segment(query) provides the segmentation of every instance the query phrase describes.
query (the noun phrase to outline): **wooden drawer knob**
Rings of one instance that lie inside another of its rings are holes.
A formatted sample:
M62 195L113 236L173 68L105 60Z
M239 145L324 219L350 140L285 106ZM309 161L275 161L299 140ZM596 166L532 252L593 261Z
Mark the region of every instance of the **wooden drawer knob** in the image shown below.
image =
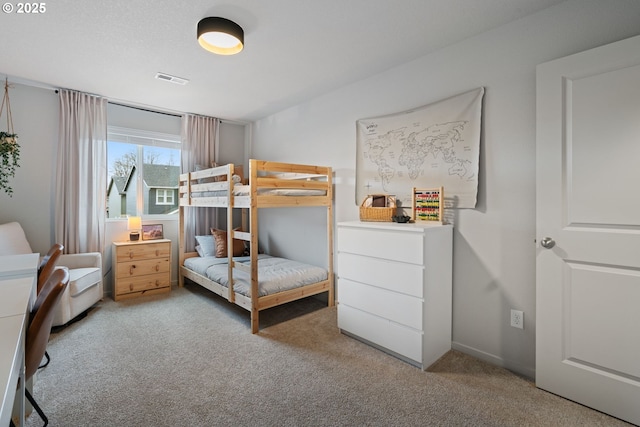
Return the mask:
M130 273L128 274L133 275L134 273L134 271L136 267L134 266L136 265L132 265L131 267L130 265Z

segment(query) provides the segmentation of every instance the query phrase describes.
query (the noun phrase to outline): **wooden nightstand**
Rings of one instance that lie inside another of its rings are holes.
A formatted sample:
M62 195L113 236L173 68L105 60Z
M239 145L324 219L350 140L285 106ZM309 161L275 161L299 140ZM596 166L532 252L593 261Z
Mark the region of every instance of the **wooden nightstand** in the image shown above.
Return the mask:
M113 248L114 300L118 300L171 291L171 241L167 239L159 240L113 242Z

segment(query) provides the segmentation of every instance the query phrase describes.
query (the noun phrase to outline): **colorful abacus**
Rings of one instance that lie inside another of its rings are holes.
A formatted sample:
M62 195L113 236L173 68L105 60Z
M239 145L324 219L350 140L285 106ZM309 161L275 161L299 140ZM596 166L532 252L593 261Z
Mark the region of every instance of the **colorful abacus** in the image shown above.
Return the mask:
M429 221L442 223L443 213L443 187L430 189L420 189L413 187L413 219L415 221Z

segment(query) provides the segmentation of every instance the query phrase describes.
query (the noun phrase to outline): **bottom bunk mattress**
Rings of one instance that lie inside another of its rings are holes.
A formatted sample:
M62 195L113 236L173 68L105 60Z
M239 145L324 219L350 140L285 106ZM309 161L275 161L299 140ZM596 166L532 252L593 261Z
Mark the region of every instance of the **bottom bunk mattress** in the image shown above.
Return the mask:
M326 269L287 259L261 254L258 258L258 270L259 296L264 296L327 280L328 274ZM186 268L223 286L228 287L228 258L207 257L194 257L186 259L184 263ZM233 290L237 293L250 297L251 278L248 272L237 269L233 272L234 284ZM250 256L232 258L237 263L250 264Z

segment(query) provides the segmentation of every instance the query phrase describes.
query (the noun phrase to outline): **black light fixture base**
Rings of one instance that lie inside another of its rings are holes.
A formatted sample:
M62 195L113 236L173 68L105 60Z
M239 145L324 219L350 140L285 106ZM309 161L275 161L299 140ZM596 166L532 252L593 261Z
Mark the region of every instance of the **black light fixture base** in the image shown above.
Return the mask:
M209 17L199 20L197 27L197 37L200 44L203 48L213 53L224 55L231 55L236 54L243 50L244 44L244 30L236 23L223 17ZM226 40L223 44L219 44L220 40L220 35L225 35ZM235 41L228 44L231 40Z
M130 241L138 241L140 236L139 232L135 231L137 232L130 232Z

